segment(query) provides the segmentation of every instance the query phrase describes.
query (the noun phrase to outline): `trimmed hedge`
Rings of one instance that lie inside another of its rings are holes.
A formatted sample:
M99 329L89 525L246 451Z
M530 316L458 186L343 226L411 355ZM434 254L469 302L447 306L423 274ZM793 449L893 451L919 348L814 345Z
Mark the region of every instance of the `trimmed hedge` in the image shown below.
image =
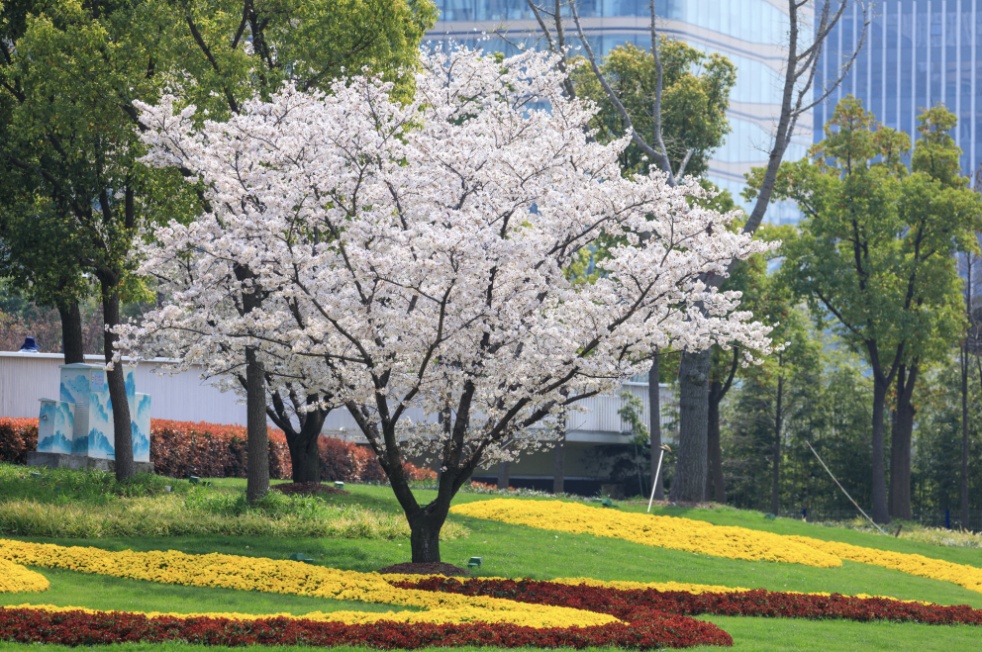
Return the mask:
M174 477L198 476L203 477L247 477L247 429L242 426L151 419L151 456L156 474ZM385 475L370 448L334 438L320 437L319 448L323 480L376 483L386 482ZM25 464L28 452L36 451L38 420L0 418L0 460L17 464ZM280 430L269 429L269 477L276 479L291 479L291 458L284 434ZM436 475L433 471L407 463L404 468L412 480L432 480Z
M36 450L38 434L38 420L26 418L0 418L0 461L5 461L17 464L26 464L27 454Z
M248 468L247 451L247 434L244 426L186 422L157 419L151 419L151 447L150 456L157 474L173 477L186 477L190 475L202 477L246 477ZM274 479L286 479L291 477L290 456L285 437L281 431L269 429L268 433L269 441L269 476Z

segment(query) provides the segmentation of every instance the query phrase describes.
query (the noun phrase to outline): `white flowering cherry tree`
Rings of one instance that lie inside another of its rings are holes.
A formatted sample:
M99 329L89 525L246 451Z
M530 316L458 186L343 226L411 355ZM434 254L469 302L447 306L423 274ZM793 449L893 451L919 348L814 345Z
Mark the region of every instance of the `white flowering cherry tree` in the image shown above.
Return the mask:
M563 96L554 58L531 52L501 61L461 49L425 54L413 101L404 104L390 98L391 85L366 77L335 84L330 95L285 90L266 102L255 100L227 122L210 122L168 96L157 106L141 106L150 165L183 167L199 177L210 208L192 224L167 226L143 252L142 270L167 280L169 301L124 335L130 350L151 346L218 373L238 366L245 346L258 350L272 379L317 395L324 406L347 408L378 458L410 525L413 562L439 561L439 534L454 495L478 467L515 457L555 436L553 428L533 426L645 369L652 347L702 349L716 343L766 350L768 329L738 309L739 296L704 286L699 275L725 273L730 263L767 247L726 228L733 216L706 210L691 200L704 192L692 181L670 188L660 173L624 179L616 160L627 139L607 146L594 140L586 126L594 107ZM437 498L422 505L410 488L402 462L421 455L440 468ZM605 253L594 281L573 278L570 267L602 246ZM242 296L258 298L249 312L235 309Z

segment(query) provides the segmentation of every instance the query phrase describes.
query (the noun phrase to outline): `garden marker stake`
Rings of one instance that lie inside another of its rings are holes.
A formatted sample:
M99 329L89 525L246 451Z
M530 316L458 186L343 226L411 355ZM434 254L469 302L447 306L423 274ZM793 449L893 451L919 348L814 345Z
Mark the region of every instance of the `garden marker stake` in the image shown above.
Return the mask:
M647 513L650 513L656 491L660 470L665 452L671 452L670 446L662 444L659 456L658 464L656 468L656 473L653 481L653 485L647 509Z

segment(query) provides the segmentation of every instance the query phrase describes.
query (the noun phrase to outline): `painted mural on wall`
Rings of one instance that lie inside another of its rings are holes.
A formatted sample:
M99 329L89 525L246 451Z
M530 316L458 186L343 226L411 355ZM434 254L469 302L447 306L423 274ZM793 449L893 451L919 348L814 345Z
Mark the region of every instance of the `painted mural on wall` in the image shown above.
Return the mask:
M100 459L114 459L116 454L112 407L105 370L101 365L71 364L61 366L60 400L42 399L38 452L66 453ZM130 407L134 462L149 462L151 396L136 392L133 368L124 368L126 395Z

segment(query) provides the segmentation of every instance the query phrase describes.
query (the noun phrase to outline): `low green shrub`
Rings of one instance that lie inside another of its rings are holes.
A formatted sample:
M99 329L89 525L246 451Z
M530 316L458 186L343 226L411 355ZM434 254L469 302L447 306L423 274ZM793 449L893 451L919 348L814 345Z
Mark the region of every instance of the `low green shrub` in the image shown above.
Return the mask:
M342 500L337 496L322 497L271 492L254 506L248 504L243 493L145 474L120 484L112 474L102 472L37 469L0 463L0 536L29 536L75 538L155 536L237 535L288 537L314 537L392 539L408 537L408 526L402 514L374 510ZM442 531L446 541L458 538L468 531L461 526L449 522Z

